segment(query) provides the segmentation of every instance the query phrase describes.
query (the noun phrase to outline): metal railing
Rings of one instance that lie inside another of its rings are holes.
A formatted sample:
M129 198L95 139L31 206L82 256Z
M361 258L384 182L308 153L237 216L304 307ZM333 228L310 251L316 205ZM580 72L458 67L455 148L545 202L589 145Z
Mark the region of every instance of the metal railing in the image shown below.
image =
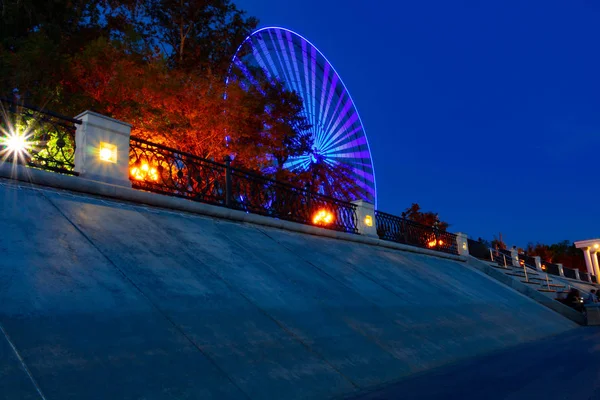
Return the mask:
M489 248L490 257L492 261L496 262L501 267L509 269L513 266L512 256L510 252L504 249L495 249Z
M380 239L401 243L443 252L451 254L458 254L457 240L456 235L436 228L420 224L410 220L404 217L400 217L379 211L375 211L377 233Z
M531 256L521 253L518 254L519 260L523 260L524 263L528 265L534 266L536 265L536 261L535 257Z
M576 273L574 269L563 267L563 272L565 277L568 278L573 279L577 279Z
M204 159L189 153L183 152L135 137L130 138L130 178L134 188L231 208L299 223L316 225L324 228L351 233L358 233L356 211L356 205L299 188L289 184L263 177L255 173L231 166L228 160L223 164Z
M318 194L281 182L266 178L249 171L228 167L231 172L231 196L229 200L230 207L258 214L291 221L306 224L320 225L329 229L353 233L358 233L357 224L356 205L330 197Z
M552 275L560 276L560 273L559 266L555 264L547 262L542 262L542 270Z
M74 161L76 145L75 140L76 125L81 123L81 121L67 117L35 107L21 104L5 99L0 99L0 160L14 162L36 168L57 172L78 175L74 170L75 165Z

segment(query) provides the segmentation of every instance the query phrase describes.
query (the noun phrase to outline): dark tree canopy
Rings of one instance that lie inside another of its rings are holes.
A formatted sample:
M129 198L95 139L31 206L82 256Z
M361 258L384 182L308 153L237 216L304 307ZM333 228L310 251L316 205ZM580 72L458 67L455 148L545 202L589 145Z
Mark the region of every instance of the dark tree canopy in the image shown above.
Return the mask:
M418 203L414 203L403 212L406 218L410 220L424 225L431 226L437 225L438 228L443 231L446 231L449 226L448 222L440 221L438 213L422 211L420 206Z
M560 263L567 267L584 271L586 270L585 261L582 250L576 248L575 244L567 240L563 240L563 241L549 245L540 243L528 243L525 253L531 256L539 256L542 260L554 263Z

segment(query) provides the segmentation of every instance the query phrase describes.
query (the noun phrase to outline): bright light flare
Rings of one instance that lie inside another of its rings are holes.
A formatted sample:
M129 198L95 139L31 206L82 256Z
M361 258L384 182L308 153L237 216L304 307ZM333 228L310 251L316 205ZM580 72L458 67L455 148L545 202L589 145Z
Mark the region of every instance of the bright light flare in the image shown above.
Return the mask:
M313 224L318 225L329 225L334 221L334 217L332 213L326 210L322 209L321 208L313 217Z
M29 151L33 145L29 140L28 134L9 131L4 136L0 137L0 146L4 148L0 151L3 161L10 157L14 161L20 161L26 159L29 155Z

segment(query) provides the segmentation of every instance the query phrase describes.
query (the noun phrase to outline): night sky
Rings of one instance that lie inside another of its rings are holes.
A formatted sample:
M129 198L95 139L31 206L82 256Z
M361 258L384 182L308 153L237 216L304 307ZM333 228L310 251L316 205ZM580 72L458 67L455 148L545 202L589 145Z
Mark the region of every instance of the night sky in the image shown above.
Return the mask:
M600 141L600 3L592 1L511 1L289 0L234 0L239 6L260 19L260 26L282 26L296 31L318 47L335 67L347 86L361 115L369 139L377 177L379 210L399 214L414 201L427 210L434 211L451 224L450 230L489 239L501 232L507 244L523 246L530 242L551 243L566 239L577 240L600 236L600 185L596 182L598 145Z

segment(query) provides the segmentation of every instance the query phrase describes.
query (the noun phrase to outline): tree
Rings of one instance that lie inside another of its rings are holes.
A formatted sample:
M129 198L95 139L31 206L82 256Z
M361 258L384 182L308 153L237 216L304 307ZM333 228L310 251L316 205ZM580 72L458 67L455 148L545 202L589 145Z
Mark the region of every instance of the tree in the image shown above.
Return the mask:
M239 163L271 174L274 178L287 180L290 171L285 172L284 167L289 158L301 155L309 151L312 147L313 142L310 124L304 114L303 101L295 91L287 90L282 82L276 79L269 79L261 69L256 78L257 85L249 85L247 89L241 89L241 104L248 106L250 112L245 116L237 119L243 125L239 127L232 127L230 145L231 150L235 155ZM240 99L233 97L229 86L227 100L228 104L226 113L229 113L231 108L236 108L235 103L240 103ZM242 83L233 80L230 84L237 84L239 94ZM237 107L238 111L244 107Z
M357 185L352 169L350 166L336 162L328 162L324 160L317 154L312 153L311 157L314 161L310 163L306 171L299 173L298 178L302 183L312 191L334 198L346 201L353 201L367 197L364 189Z
M407 219L427 226L433 226L437 224L439 230L446 231L449 226L448 222L440 221L439 218L438 213L430 212L426 212L422 211L420 205L417 203L412 203L412 205L405 210L403 214L405 215Z
M172 65L185 70L198 70L209 68L216 72L225 73L236 49L250 32L256 28L258 22L257 18L244 18L245 13L237 8L230 0L146 0L145 5L146 13L150 19L151 23L145 25L146 34L163 44L164 51Z
M542 244L538 242L537 244L529 243L526 250L526 254L533 256L539 256L541 260L553 263L560 263L567 267L586 271L585 261L582 250L576 248L574 244L567 240L565 240L551 245Z
M507 250L507 246L503 239L502 235L503 234L499 233L498 237L494 236L492 241L491 242L491 247L495 249Z

